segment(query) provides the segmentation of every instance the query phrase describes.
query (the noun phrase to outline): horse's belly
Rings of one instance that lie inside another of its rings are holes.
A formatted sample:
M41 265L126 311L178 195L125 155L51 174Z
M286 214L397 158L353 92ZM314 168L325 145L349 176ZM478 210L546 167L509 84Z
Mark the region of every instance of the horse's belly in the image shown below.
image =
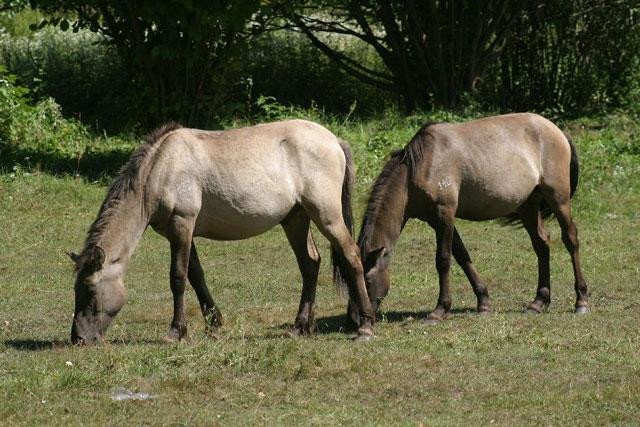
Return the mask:
M277 225L282 220L266 221L263 220L258 222L250 220L250 219L243 223L229 221L222 218L203 218L199 215L194 232L194 236L204 237L215 240L240 240L256 236L265 232Z
M533 180L530 185L526 185L509 188L494 189L481 186L472 185L462 188L458 196L458 203L456 213L456 217L469 220L485 220L499 218L506 216L514 212L530 195L536 186Z
M263 194L268 197L250 197L246 195L237 194L230 197L222 197L218 195L209 195L203 198L202 205L196 221L194 235L217 240L240 240L262 234L280 223L287 215L295 205L295 201L290 195L274 194Z

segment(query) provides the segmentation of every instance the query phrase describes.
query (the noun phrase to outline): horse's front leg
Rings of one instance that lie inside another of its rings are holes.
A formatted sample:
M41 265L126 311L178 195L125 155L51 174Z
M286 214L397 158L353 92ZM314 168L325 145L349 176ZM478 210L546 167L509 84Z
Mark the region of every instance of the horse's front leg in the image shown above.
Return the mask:
M202 313L212 333L223 324L223 317L217 306L212 298L205 281L204 273L200 263L194 242L192 240L188 266L188 279L197 296Z
M303 287L298 312L293 326L289 333L290 336L305 335L310 335L315 328L314 315L315 301L317 281L320 263L321 259L309 227L310 220L306 212L301 210L287 217L282 223L283 228L290 244L294 252L302 277Z
M439 277L439 295L437 304L435 308L429 315L426 322L429 324L435 324L444 319L451 307L451 299L449 291L449 273L451 264L452 246L454 231L454 210L442 206L437 208L436 216L432 223L434 230L435 228L437 245L436 254L436 267Z
M170 241L171 255L170 280L170 285L173 296L174 308L173 317L169 331L165 337L165 341L170 342L175 342L187 337L187 328L184 305L184 293L187 277L194 220L176 215L171 218L167 233L167 237Z

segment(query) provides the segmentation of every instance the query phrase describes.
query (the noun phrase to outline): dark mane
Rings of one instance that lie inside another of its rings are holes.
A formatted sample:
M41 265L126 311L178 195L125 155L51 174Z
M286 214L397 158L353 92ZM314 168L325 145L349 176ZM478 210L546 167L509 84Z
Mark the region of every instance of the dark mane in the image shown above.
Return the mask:
M383 202L383 198L387 191L388 185L396 170L401 165L406 165L410 177L414 176L423 156L422 143L425 138L429 133L429 127L435 123L430 122L426 122L418 131L407 145L403 148L392 152L389 158L375 182L371 191L362 223L358 243L361 253L364 254L366 244L370 239L373 232L373 225L378 214L380 206Z
M146 178L146 174L141 173L144 165L156 150L158 141L161 141L166 134L182 127L180 124L173 122L168 122L150 133L143 138L145 143L138 148L131 156L127 162L119 171L109 188L106 196L101 206L96 219L89 229L84 248L76 265L77 270L81 267L91 253L92 248L100 241L104 232L112 217L116 213L121 202L131 191L135 191Z

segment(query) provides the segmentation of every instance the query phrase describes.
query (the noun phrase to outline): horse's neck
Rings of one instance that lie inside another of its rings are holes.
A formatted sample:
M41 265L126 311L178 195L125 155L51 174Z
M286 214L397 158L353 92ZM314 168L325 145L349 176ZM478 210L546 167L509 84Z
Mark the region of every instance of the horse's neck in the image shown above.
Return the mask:
M408 172L406 167L402 166L394 173L392 181L387 184L378 202L378 206L373 217L371 218L372 224L370 239L370 249L373 250L383 246L389 251L393 249L408 218L407 214L408 200Z
M135 195L132 193L120 203L117 209L112 215L107 224L98 243L102 248L107 256L112 261L119 260L124 270L148 224L148 218L141 204L142 202L136 199Z

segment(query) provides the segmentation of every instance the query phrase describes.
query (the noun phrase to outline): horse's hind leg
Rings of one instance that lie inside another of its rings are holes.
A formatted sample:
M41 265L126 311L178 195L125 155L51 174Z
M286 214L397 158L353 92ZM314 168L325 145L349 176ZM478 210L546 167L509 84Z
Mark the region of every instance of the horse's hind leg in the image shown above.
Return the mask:
M488 292L486 287L482 282L473 265L470 257L460 237L456 228L454 227L452 252L456 261L463 270L470 283L477 298L477 310L479 314L489 313L491 310L491 306Z
M173 296L174 308L174 312L173 317L169 331L165 337L165 341L172 342L178 341L187 336L187 328L184 305L184 294L185 284L187 277L194 220L176 215L170 219L166 235L170 243L171 252L170 285Z
M544 225L540 210L541 195L535 192L523 205L518 212L524 226L530 237L533 247L538 259L538 285L535 299L527 306L527 312L532 313L541 313L543 309L550 304L550 288L549 245L550 235Z
M314 312L317 281L320 263L321 260L309 226L310 220L307 214L302 209L293 213L282 222L282 226L295 255L302 277L303 287L298 312L293 326L289 333L290 336L305 335L310 335L313 331L315 326L314 321Z
M358 339L367 339L373 336L373 326L374 314L366 289L363 273L363 267L360 257L360 251L344 222L339 204L327 204L323 210L319 205L304 207L308 214L317 226L320 232L328 239L338 255L344 258L350 299L357 302L360 315L360 325L358 329Z
M575 289L576 295L575 312L581 314L590 312L588 300L588 288L582 273L580 264L579 249L578 231L576 226L572 219L571 212L570 201L569 197L559 197L556 193L555 197L547 197L545 194L545 199L552 209L559 223L561 229L563 242L571 257L575 281Z
M188 279L197 296L201 310L210 327L214 329L219 328L223 323L223 319L222 315L211 296L205 281L204 274L199 260L194 242L192 240L189 259L188 270Z

